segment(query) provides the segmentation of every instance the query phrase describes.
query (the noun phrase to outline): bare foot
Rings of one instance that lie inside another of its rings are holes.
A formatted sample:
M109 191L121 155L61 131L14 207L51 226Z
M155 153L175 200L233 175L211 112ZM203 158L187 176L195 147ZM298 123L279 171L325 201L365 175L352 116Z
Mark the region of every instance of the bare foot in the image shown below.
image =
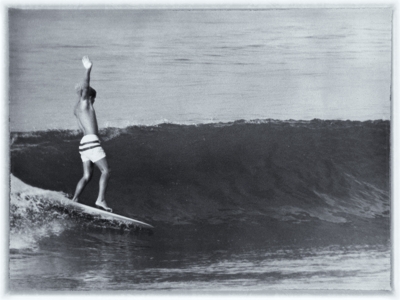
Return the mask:
M93 64L92 63L89 58L88 56L84 56L82 59L83 67L84 65L85 69L91 69Z
M108 206L104 200L102 201L95 201L97 202L95 204L98 208L103 209L108 212L112 212L112 209L109 207Z

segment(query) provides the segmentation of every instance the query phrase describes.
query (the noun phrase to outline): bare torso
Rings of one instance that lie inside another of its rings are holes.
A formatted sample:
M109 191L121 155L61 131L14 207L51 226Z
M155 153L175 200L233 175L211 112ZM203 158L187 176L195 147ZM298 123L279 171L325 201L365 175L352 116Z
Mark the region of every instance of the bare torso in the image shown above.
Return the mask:
M89 100L85 100L87 99L80 98L78 102L76 104L74 108L74 114L78 120L78 124L84 135L93 134L99 135L98 134L98 126L95 111L93 105L93 103Z

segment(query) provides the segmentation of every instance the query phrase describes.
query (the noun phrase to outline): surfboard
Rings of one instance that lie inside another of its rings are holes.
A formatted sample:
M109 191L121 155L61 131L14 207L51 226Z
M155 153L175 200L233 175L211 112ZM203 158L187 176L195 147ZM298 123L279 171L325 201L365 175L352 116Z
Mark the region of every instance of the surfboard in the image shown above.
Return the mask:
M70 209L78 213L88 214L96 218L104 220L119 221L123 222L127 224L131 224L136 225L140 227L149 229L154 228L153 226L144 222L123 216L119 215L115 213L108 212L101 209L96 208L79 203L70 201L68 203L64 203L66 209Z

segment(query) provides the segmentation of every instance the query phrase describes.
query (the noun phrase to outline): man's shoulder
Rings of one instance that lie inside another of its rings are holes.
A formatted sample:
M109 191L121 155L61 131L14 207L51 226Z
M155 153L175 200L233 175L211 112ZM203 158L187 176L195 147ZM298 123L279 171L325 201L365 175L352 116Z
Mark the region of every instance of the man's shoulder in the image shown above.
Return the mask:
M83 98L81 96L75 106L76 109L84 109L88 107L90 102L90 101L87 100L89 99L85 99Z

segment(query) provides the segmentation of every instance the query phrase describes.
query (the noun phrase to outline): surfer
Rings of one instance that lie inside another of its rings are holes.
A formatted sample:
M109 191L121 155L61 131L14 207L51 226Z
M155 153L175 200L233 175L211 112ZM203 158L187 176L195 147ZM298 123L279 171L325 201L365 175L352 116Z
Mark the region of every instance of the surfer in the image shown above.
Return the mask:
M77 118L78 124L84 135L80 142L79 151L83 164L83 176L78 183L72 201L77 202L80 195L92 177L93 167L95 164L101 172L101 175L99 183L99 193L95 205L100 208L112 213L112 209L107 204L105 200L105 194L110 172L106 158L106 154L100 144L100 141L98 137L98 126L94 108L93 106L96 96L96 92L90 85L90 75L93 64L89 59L88 56L84 56L82 60L83 65L86 70L84 79L82 84L77 84L76 89L79 99L74 108L74 114Z

